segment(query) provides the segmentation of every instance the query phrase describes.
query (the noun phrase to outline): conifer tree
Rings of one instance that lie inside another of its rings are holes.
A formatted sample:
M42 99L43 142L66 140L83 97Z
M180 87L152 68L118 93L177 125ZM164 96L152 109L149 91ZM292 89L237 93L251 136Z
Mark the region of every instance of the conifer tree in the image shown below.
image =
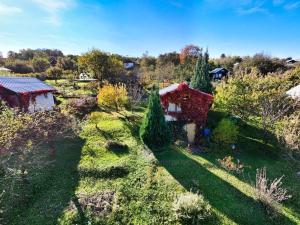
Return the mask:
M212 86L210 81L209 72L208 58L209 59L208 51L207 50L204 54L200 53L195 67L195 71L194 75L191 80L191 84L190 84L192 88L202 91L206 93L211 93L212 91Z
M147 110L146 115L141 126L140 131L140 136L143 141L148 147L152 149L155 148L159 148L167 145L170 144L171 140L171 132L169 127L166 121L165 120L163 109L162 109L160 101L160 97L157 89L152 91L150 96Z

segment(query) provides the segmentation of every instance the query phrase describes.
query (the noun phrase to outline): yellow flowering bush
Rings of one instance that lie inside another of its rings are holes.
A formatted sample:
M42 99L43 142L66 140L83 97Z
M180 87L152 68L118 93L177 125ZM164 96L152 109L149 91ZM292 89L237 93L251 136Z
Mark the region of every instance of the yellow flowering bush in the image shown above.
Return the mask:
M119 111L119 109L125 106L128 102L128 96L127 91L125 85L121 85L121 84L118 85L106 84L99 90L98 97L98 105L101 106L116 109L114 110Z

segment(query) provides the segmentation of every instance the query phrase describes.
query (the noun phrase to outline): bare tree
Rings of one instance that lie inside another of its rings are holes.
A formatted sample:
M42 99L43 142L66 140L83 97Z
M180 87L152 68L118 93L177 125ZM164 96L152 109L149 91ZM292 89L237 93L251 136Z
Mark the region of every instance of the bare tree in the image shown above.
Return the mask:
M131 83L126 86L126 87L128 94L129 98L129 102L131 109L131 110L140 103L142 99L145 94L145 92L142 86L137 82L131 82Z

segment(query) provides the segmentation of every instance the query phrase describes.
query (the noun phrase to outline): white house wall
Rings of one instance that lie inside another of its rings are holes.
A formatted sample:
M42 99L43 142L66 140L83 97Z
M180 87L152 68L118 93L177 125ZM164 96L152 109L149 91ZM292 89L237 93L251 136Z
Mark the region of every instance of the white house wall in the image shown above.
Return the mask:
M42 111L51 110L55 106L53 94L49 92L48 93L42 94L36 96L35 101L30 100L29 109L28 107L29 112Z

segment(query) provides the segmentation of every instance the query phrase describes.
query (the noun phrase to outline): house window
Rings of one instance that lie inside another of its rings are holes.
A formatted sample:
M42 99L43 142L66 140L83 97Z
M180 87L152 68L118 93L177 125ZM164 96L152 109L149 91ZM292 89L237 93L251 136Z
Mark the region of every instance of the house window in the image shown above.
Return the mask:
M169 103L168 108L168 112L181 112L181 107L173 103Z

